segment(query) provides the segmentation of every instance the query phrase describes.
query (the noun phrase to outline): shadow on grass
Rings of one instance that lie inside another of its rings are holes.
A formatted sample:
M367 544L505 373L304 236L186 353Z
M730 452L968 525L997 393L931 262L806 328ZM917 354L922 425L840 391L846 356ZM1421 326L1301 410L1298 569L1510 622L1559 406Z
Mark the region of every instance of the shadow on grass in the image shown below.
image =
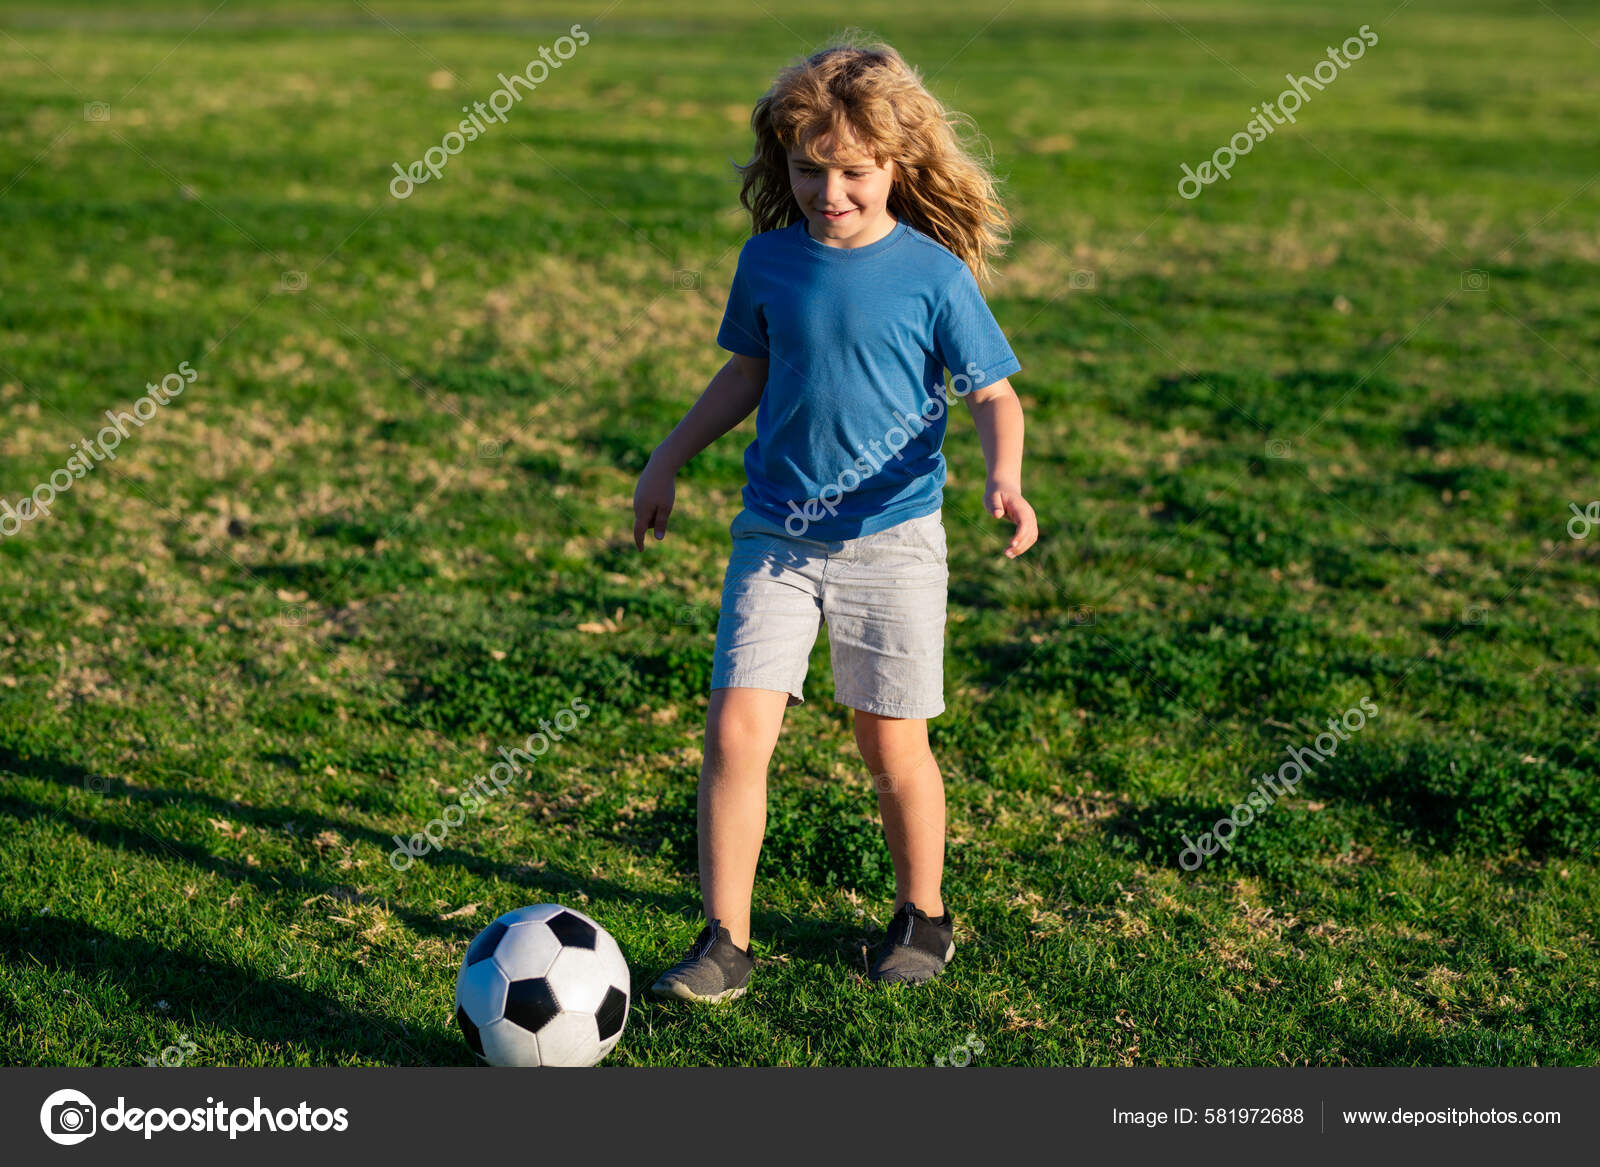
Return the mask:
M568 902L579 891L596 901L649 906L684 923L683 945L663 940L668 959L659 954L629 953L637 997L690 941L702 922L699 886L689 875L697 851L692 807L675 807L679 813L642 830L601 832L624 846L637 846L648 838L659 848L665 837L685 876L679 892L642 891L616 882L554 868L495 863L450 847L432 854L426 863L453 867L528 890L528 902ZM91 844L210 872L232 882L252 885L268 896L291 894L300 899L319 894L346 901L371 902L348 885L278 868L251 867L217 856L196 843L160 835L135 824L103 821L11 796L0 798L0 811L19 820L44 820L65 824ZM829 833L815 828L815 811L779 798L771 816L763 860L769 876L780 863L786 873L810 878L820 886L859 882L888 903L893 893L893 878L880 828L861 819L853 831ZM103 788L107 797L122 798L139 814L139 806L187 808L278 831L290 821L307 837L328 828L348 840L363 839L387 850L393 839L375 830L332 818L283 809L264 809L189 790L147 787L102 778L71 762L24 758L0 748L0 770L76 788ZM756 911L751 924L763 955L789 955L800 961L842 960L864 974L861 947L875 948L879 936L868 937L861 920L844 915L795 919L778 913ZM444 921L384 897L383 905L415 932L464 945L482 928L483 920Z
M91 978L108 977L136 1010L160 1017L159 999L178 993L192 994L198 1019L207 1024L230 1028L241 1036L264 1044L300 1048L321 1042L321 1065L354 1058L387 1064L422 1065L472 1065L473 1057L452 1027L442 1000L439 1026L424 1033L411 1033L399 1022L376 1016L281 980L274 980L198 953L172 950L139 938L119 936L84 921L46 916L0 916L0 953L14 966L33 965Z
M238 883L249 883L270 896L288 892L302 898L319 894L351 902L371 902L348 885L278 868L249 867L218 856L195 843L159 835L140 825L102 821L12 796L0 798L0 810L17 818L62 822L96 845L138 853L163 862L176 861ZM264 809L189 790L146 787L98 776L70 762L22 758L10 750L0 749L0 771L82 789L98 789L134 804L192 809L279 831L292 820L300 836L310 837L323 830L334 830L347 840L364 840L388 852L394 840L377 830L298 810ZM563 893L578 892L614 902L647 904L668 912L681 912L698 898L690 894L669 895L639 891L614 882L573 874L556 867L534 868L482 859L458 848L446 848L432 853L424 862L437 867L453 866L486 880L496 880L529 890L533 902L559 902ZM418 933L466 943L481 928L481 921L446 921L386 899L383 905Z
M893 865L872 795L848 784L818 783L802 786L776 782L768 793L766 818L759 863L764 876L802 880L816 888L849 887L878 899L892 897L895 885ZM631 823L618 822L598 827L596 833L671 866L683 876L699 869L698 789L687 784L664 795L656 808Z

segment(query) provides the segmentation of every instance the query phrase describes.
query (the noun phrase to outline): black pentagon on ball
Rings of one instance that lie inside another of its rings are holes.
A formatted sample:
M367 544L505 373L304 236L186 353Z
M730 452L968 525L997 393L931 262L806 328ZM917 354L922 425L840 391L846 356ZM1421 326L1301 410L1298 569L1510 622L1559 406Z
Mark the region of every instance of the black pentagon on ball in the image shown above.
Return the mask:
M480 933L470 945L466 955L465 965L469 967L491 957L501 939L507 931L507 924L497 921Z
M569 912L564 911L547 921L547 925L564 947L579 947L593 950L595 946L596 931L593 925Z
M600 1041L605 1042L619 1032L624 1023L627 1006L627 996L613 985L608 990L596 1013L596 1018Z
M510 984L503 1014L506 1019L531 1032L536 1032L562 1011L550 986L544 977L515 981Z
M462 1007L458 1006L456 1013L456 1019L470 1048L480 1057L485 1057L478 1028L473 1022Z

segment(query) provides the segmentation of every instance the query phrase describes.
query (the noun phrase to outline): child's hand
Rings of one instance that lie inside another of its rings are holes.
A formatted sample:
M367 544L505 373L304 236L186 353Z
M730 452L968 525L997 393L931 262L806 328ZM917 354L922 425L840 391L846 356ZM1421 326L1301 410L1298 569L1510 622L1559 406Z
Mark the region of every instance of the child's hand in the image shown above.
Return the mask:
M661 466L653 458L641 475L634 497L635 523L634 533L636 548L643 551L645 530L653 526L658 541L665 537L668 517L675 502L675 474Z
M1015 558L1024 552L1036 542L1038 533L1035 511L1022 495L1020 485L1001 482L991 478L986 486L985 499L987 509L995 518L1008 518L1017 525L1017 530L1004 554L1009 558Z

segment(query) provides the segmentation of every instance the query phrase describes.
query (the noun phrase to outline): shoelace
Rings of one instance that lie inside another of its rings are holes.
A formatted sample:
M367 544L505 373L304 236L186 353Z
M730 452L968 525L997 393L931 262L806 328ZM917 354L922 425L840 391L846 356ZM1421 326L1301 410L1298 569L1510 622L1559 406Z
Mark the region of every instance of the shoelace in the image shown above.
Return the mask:
M688 958L690 962L703 958L714 945L719 934L720 920L713 920L703 930Z

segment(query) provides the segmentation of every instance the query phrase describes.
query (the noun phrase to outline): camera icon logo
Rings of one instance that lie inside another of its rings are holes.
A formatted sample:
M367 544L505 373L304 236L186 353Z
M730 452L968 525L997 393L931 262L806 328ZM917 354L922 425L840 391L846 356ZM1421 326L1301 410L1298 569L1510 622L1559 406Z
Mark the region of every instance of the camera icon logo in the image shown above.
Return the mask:
M1586 539L1594 527L1600 524L1600 501L1592 501L1581 511L1576 502L1569 503L1569 509L1574 517L1567 521L1566 530L1570 537L1576 540Z
M147 1055L144 1064L152 1067L158 1065L170 1068L180 1067L198 1052L198 1047L186 1033L180 1033L179 1041L175 1044L166 1046L158 1055Z
M701 273L697 270L688 270L681 269L674 272L674 287L679 290L693 290L701 287Z
M952 1047L948 1054L939 1054L934 1057L934 1064L941 1067L965 1067L970 1063L974 1055L984 1053L985 1046L975 1033L969 1032L963 1043Z
M83 1092L71 1089L61 1089L50 1094L43 1103L40 1113L41 1126L46 1136L58 1145L75 1145L94 1135L97 1129L97 1107Z

